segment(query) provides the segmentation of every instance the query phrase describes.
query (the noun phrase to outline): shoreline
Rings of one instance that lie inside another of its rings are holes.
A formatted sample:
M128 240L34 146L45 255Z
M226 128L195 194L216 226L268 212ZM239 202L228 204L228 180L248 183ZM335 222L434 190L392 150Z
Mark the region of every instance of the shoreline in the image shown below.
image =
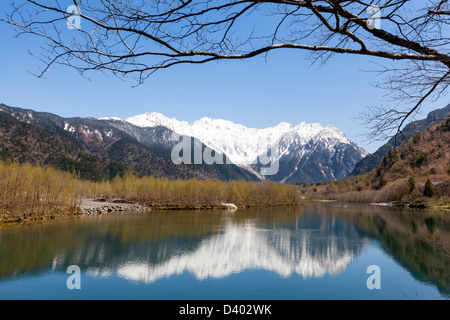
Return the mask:
M214 204L208 205L209 204L195 205L157 205L153 204L148 206L140 203L129 202L125 200L119 199L108 201L105 199L82 199L79 208L82 214L90 215L93 214L103 214L112 212L133 211L137 212L144 211L184 210L188 211L193 210L236 210L239 208L235 204L229 203Z
M90 215L93 214L103 214L112 212L131 211L164 211L173 210L182 211L205 210L222 210L235 211L239 209L243 209L255 207L287 206L295 206L299 204L276 204L252 205L238 206L232 203L208 204L199 204L179 205L175 204L171 205L161 205L155 204L147 205L135 202L131 202L121 199L110 200L102 199L82 199L79 208L82 214Z
M297 206L301 203L286 203L270 204L250 205L238 206L232 203L208 204L176 205L160 205L156 204L148 205L121 199L105 200L107 199L89 199L85 198L80 200L78 204L70 208L67 212L63 212L43 214L27 214L19 215L6 219L4 218L0 219L0 226L4 225L8 225L16 223L26 223L52 221L58 220L64 218L105 214L115 212L122 212L126 211L133 212L156 211L203 211L224 210L232 212L240 209L253 208L262 208L278 206Z
M53 213L36 215L26 214L22 216L17 216L8 220L0 220L0 226L10 225L23 223L46 222L56 221L62 219L72 218L84 216L108 214L108 213L129 211L130 212L159 211L202 211L225 210L232 212L240 209L255 208L264 208L286 206L297 206L303 203L312 202L335 203L335 202L346 203L359 203L371 206L400 207L422 209L429 209L446 212L450 212L450 206L417 206L406 204L366 202L361 202L343 201L336 199L322 199L306 198L298 203L285 204L287 203L237 206L231 203L209 204L187 205L159 205L153 204L148 206L137 202L131 202L121 199L108 200L104 199L81 199L78 205L65 213Z
M203 211L224 210L233 212L239 209L256 208L262 208L278 206L297 206L301 203L285 204L287 203L277 204L270 204L252 205L238 206L232 203L209 204L187 205L158 205L154 204L149 206L135 202L131 202L121 199L108 200L104 199L89 199L85 198L80 200L79 204L71 208L67 213L54 213L34 215L30 214L25 214L21 216L16 216L9 219L0 219L0 226L10 225L23 223L46 222L54 221L62 219L72 218L85 216L106 214L116 212L122 212L126 211L133 212L156 211Z
M399 201L383 202L377 202L372 200L362 201L353 201L346 199L340 199L337 197L333 199L327 199L311 197L312 198L303 197L302 201L306 202L310 201L311 202L319 202L330 203L334 202L360 204L364 204L372 206L391 207L400 207L418 209L428 209L444 211L450 212L450 203L437 203L433 204L419 203L412 203Z
M88 215L95 214L100 214L112 212L125 211L144 211L149 210L147 206L136 203L131 203L127 201L123 200L118 200L107 201L104 199L82 199L78 207L82 214Z

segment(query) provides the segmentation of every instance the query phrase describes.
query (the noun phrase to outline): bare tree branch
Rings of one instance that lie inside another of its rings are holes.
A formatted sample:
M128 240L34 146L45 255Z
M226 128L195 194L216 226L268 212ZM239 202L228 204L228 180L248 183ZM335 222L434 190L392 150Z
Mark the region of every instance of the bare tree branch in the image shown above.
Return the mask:
M432 0L420 2L405 0L229 0L160 0L156 1L134 0L74 0L72 4L79 8L82 25L79 29L69 30L64 22L73 15L60 0L10 0L11 10L0 20L14 26L19 34L30 34L42 38L46 45L38 56L46 65L38 76L43 76L56 64L62 64L75 69L83 75L91 71L110 72L121 78L133 76L140 85L154 72L181 64L200 64L222 60L247 59L266 54L272 50L293 49L310 52L316 61L326 62L334 54L362 55L396 62L393 66L383 67L380 73L386 75L385 80L376 84L381 88L387 89L395 107L377 107L364 114L364 121L370 128L370 136L375 139L384 137L388 134L401 134L402 125L419 111L424 100L443 96L450 85L449 15L450 9L448 0Z

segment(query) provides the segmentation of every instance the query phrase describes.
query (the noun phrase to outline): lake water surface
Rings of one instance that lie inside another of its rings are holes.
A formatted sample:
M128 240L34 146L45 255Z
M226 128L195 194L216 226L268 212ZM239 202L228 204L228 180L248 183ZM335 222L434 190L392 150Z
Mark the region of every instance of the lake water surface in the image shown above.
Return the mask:
M239 210L235 212L213 211L119 213L97 216L85 216L49 222L18 225L5 225L0 227L0 299L250 299L254 300L275 299L291 300L298 299L448 299L450 295L450 215L442 212L354 205L341 206L337 203L307 203L297 207L281 207ZM68 290L66 283L71 274L65 273L70 265L77 265L81 271L81 290ZM367 268L373 265L379 266L381 288L370 290L367 286Z

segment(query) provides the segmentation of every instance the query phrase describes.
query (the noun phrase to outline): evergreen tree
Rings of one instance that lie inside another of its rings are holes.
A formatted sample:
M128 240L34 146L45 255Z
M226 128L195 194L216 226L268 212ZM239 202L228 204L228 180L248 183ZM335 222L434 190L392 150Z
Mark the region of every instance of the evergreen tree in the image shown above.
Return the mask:
M416 187L416 182L414 177L410 177L408 181L409 183L409 193L411 193Z
M432 183L430 179L428 179L425 185L425 189L424 190L423 195L430 198L433 197L434 193L434 188Z

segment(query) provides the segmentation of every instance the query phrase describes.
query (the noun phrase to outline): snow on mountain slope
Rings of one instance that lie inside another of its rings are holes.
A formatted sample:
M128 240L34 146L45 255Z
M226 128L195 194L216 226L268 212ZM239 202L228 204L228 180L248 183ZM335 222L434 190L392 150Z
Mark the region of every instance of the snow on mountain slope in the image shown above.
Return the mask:
M248 168L260 156L265 153L272 147L278 151L276 158L280 158L287 152L289 152L289 145L295 144L298 149L312 141L316 142L320 141L327 148L332 150L336 144L350 144L356 147L362 158L368 153L354 144L339 129L332 125L324 127L317 123L311 123L303 122L295 126L285 122L283 122L273 127L261 129L251 128L225 120L220 119L202 118L190 124L185 121L179 121L174 118L169 118L160 113L154 112L131 117L125 120L133 125L141 127L154 127L161 126L166 127L180 134L197 138L210 148L226 154L233 163ZM283 146L278 146L280 141L284 141Z

